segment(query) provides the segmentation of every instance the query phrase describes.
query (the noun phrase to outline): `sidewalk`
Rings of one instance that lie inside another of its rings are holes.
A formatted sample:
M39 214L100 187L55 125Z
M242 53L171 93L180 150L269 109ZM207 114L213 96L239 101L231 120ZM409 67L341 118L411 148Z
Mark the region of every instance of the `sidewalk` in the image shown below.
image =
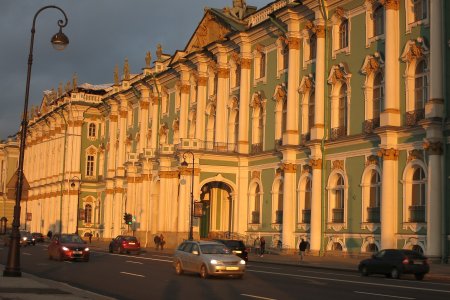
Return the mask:
M76 288L64 283L40 278L23 272L21 277L0 277L0 300L4 299L10 300L14 299L21 300L51 300L56 299L78 300L83 299L106 300L111 300L112 298ZM298 255L264 254L263 258L250 252L249 257L249 262L258 262L272 264L276 264L293 265L308 268L339 271L344 271L357 273L357 267L361 258L337 256L306 256L301 262ZM436 280L450 282L450 264L445 264L433 263L430 272L425 278L429 280ZM108 251L109 241L97 241L93 240L89 247L97 251ZM174 249L155 250L154 248L143 248L143 251L150 253L163 253L169 255L173 255ZM4 271L4 266L0 264L0 270Z

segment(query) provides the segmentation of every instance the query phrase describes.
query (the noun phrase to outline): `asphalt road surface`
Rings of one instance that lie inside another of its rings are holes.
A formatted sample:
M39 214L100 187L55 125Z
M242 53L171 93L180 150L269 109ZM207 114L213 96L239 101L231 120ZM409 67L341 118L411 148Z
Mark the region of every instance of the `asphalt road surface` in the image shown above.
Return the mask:
M382 276L361 277L357 272L340 272L283 265L249 262L244 279L228 278L214 278L203 280L196 274L186 274L179 276L175 274L171 256L155 252L142 253L141 255L121 255L98 251L92 251L90 262L61 262L48 259L46 243L21 248L21 270L43 278L64 282L73 286L118 299L268 299L373 299L450 299L450 284L428 281L417 281L411 276L406 275L400 280L389 279ZM2 264L6 263L7 249L0 246Z

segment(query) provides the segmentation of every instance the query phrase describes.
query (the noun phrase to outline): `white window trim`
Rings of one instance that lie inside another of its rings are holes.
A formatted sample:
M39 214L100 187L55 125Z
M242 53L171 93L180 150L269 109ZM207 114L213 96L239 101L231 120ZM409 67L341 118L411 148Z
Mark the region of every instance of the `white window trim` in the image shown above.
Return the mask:
M362 189L362 203L361 222L362 224L366 223L367 225L367 208L370 207L370 195L371 181L371 177L372 171L374 171L378 173L380 180L379 184L380 192L380 198L379 196L380 203L379 205L381 210L381 170L378 165L373 164L366 167L363 172L360 185ZM363 226L361 227L365 227L367 226Z
M310 74L308 76L304 76L300 84L299 91L301 95L301 133L306 134L310 133L309 130L309 105L310 101L316 102L310 97L315 89L314 75ZM310 127L314 126L314 124Z
M239 121L238 119L239 115L239 101L237 96L236 95L232 95L228 101L228 133L227 137L228 143L229 145L234 144L232 145L237 146L238 136L238 132L236 132L236 123L240 122Z
M350 80L352 75L348 71L346 64L341 63L338 65L334 65L331 69L327 82L332 85L330 96L331 106L330 128L337 128L339 123L339 102L340 90L343 85L346 85L347 89L347 96L346 119L346 125L345 123L346 131L346 135L349 135L350 130L351 118L351 84ZM342 78L338 78L336 74L338 70L343 74Z
M413 0L406 0L404 1L405 7L405 29L406 33L411 33L411 31L414 27L423 25L425 26L429 26L430 6L430 2L431 1L427 0L428 11L427 9L427 16L426 18L421 20L415 21L414 9L414 5Z
M327 203L328 210L327 211L327 229L332 229L336 231L339 231L343 229L347 229L348 225L348 219L347 215L348 205L348 179L346 176L344 171L340 169L334 169L330 174L328 178L327 186L326 188L328 192ZM337 176L342 176L344 183L344 223L332 223L332 210L334 207L333 201L334 203L335 198L332 192L334 188L334 182L337 180ZM345 166L345 160L344 163Z
M415 40L410 40L406 43L405 47L401 56L402 61L406 63L406 66L404 75L405 81L406 103L405 111L407 112L415 110L415 72L417 63L423 59L426 60L427 65L429 66L429 50L427 46L426 46L422 37L419 37ZM420 56L417 56L417 52L412 49L420 49Z
M313 177L312 179L312 174L308 172L304 172L306 173L302 174L299 180L297 192L298 194L298 200L297 204L298 209L297 214L297 224L301 224L302 228L308 230L310 226L303 226L306 224L306 225L310 225L310 224L304 223L302 217L302 213L304 209L305 205L305 196L307 179L309 179L312 184Z
M336 13L333 15L331 19L332 23L332 27L331 31L332 35L332 58L335 59L338 54L343 53L347 55L351 54L350 53L351 37L351 20L348 12L343 12L343 14L341 18L340 15ZM341 23L346 20L348 21L347 35L348 33L348 43L347 47L341 48L340 47L340 39L339 30Z
M425 211L425 224L419 223L412 223L408 221L409 213L409 208L412 204L412 177L414 173L414 167L421 167L425 175L424 181L425 183L425 197L429 196L427 192L428 186L427 182L428 176L427 167L423 161L419 159L412 159L405 167L403 173L401 182L403 186L403 223L403 229L410 229L417 232L424 227L427 222L427 212ZM427 207L429 199L425 198L425 210L429 207Z
M302 31L303 51L303 61L302 65L304 70L306 70L308 66L309 65L315 63L316 59L315 58L311 58L310 43L310 37L311 37L313 33L308 29L303 29ZM316 48L317 46L317 38L316 40Z
M264 149L264 143L265 139L264 136L264 131L266 120L266 99L262 99L262 94L258 92L253 94L251 103L252 111L252 144L255 144L260 143L263 149ZM259 132L259 122L261 117L264 119L262 121L263 123L262 133ZM259 97L261 98L261 102L258 106L257 104L256 106L255 97ZM258 108L259 109L259 113L257 116L256 114Z
M385 38L385 34L374 36L374 24L373 17L374 5L378 6L378 2L374 2L373 5L371 1L366 1L365 0L364 5L366 12L365 16L366 22L366 48L369 48L373 42L375 42L379 40L384 40ZM383 16L386 17L386 14ZM386 32L386 27L385 30Z
M257 225L258 229L262 223L262 219L263 197L264 194L261 180L254 178L256 179L252 179L249 185L248 204L248 222L246 223L253 225ZM251 223L252 219L252 213L255 206L255 199L256 193L255 191L257 186L259 186L260 203L259 208L260 215L259 218L259 223Z
M283 51L285 47L289 47L288 45L288 41L284 36L280 36L276 41L277 53L277 79L278 79L285 73L287 73L288 68L284 68L284 60Z
M376 51L374 55L367 55L364 61L363 65L361 69L361 73L365 75L364 91L365 101L365 120L370 120L374 118L373 113L373 92L374 82L376 75L380 72L382 72L383 78L384 83L384 62L379 53ZM374 69L371 65L374 63L378 64ZM380 111L381 114L381 108Z
M281 223L276 223L276 211L278 210L279 198L279 194L283 194L283 201L285 201L284 196L284 191L280 189L280 185L283 185L283 190L284 188L284 179L283 177L279 175L274 180L271 193L272 195L272 202L271 223L273 224L282 225L284 221L284 217ZM284 215L284 210L283 213Z
M93 141L97 139L99 134L98 135L99 128L99 124L96 122L89 122L87 126L87 136L88 140ZM95 131L93 136L90 135L90 127L92 123L95 127Z
M85 165L84 163L85 168L84 172L86 180L87 179L95 179L95 178L97 175L97 169L98 159L97 155L98 153L98 149L94 146L92 145L85 150ZM93 156L94 159L93 164L93 173L92 175L88 175L88 164L87 166L89 156Z
M263 84L267 83L267 74L268 68L267 70L268 60L268 49L262 45L258 44L256 48L254 49L253 54L254 80L253 85L255 86L259 83L263 83ZM262 53L263 53L265 58L265 62L264 66L265 68L264 72L264 76L260 77L261 72L260 69Z

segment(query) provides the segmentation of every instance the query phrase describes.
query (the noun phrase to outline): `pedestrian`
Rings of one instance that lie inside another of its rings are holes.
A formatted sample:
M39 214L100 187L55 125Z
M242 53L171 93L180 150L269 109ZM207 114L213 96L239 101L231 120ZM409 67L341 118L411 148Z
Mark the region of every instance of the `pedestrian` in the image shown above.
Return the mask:
M155 235L154 240L155 245L155 249L158 250L160 245L160 237L157 235Z
M159 237L160 241L160 249L163 250L165 243L166 243L164 237L162 233L161 233Z
M280 251L282 248L282 242L280 238L277 242L277 247Z
M261 237L260 239L261 253L260 255L262 258L265 252L265 242L266 244L264 237Z
M302 261L304 259L305 253L307 246L308 243L302 238L300 243L299 246L299 250L300 260Z
M47 234L47 236L49 239L50 241L52 237L52 232L50 229Z
M257 237L254 242L255 253L256 255L260 255L261 253L260 251L261 245L260 239L261 238Z
M92 233L88 233L89 244L90 243L91 244L93 234Z

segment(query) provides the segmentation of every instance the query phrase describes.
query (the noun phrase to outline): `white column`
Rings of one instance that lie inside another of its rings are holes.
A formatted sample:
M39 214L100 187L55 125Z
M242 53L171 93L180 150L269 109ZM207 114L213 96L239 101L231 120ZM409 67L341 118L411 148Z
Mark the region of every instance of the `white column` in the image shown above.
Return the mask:
M111 178L114 177L116 168L115 162L116 160L116 146L117 128L117 124L118 118L116 114L111 114L109 117L109 123L108 142L109 144L107 148L107 178Z
M399 1L395 0L386 0L384 5L385 7L385 83L385 92L384 111L381 112L380 117L380 122L381 126L400 126L400 114L399 110L400 104L400 95L399 91L400 83L400 62L399 58L400 44L399 40L401 35L399 31Z
M161 100L159 96L153 96L152 101L152 120L151 127L152 125L151 142L151 149L157 149L158 147L157 143L159 126L158 127L159 121L158 114L159 108L159 104Z
M383 157L382 169L383 171L381 182L381 214L380 218L381 224L381 249L393 248L397 248L395 235L396 233L396 224L397 220L396 216L397 208L396 201L398 178L398 150L393 148L385 149L382 148L378 155Z
M228 113L227 112L227 104L229 92L229 69L224 65L219 65L217 73L218 78L217 91L217 99L216 114L215 116L216 120L215 133L215 142L218 142L221 147L227 140L227 130L226 126Z
M204 141L205 139L205 110L207 99L207 83L208 79L205 72L199 73L197 85L197 106L196 123L196 127L195 136L197 140Z
M299 141L298 127L299 113L298 89L300 74L300 35L298 31L298 21L292 21L288 22L288 27L295 27L295 23L297 26L296 31L288 31L289 59L287 91L287 111L286 130L284 133L283 144L288 145L298 145Z
M136 153L143 153L143 149L147 148L147 134L148 130L149 114L149 91L148 89L144 89L143 91L142 89L142 100L138 103L140 103L140 119L139 140L139 145L140 149L137 149Z
M311 101L315 101L315 110L314 121L315 123L311 130L311 140L322 139L324 135L324 114L325 92L325 28L325 24L324 20L320 18L316 20L316 32L317 44L316 61L315 94L315 99L311 99Z
M188 166L189 167L184 167L180 168L180 174L182 183L179 186L179 199L178 212L179 210L178 219L178 225L177 229L178 233L187 233L189 230L190 202L191 178L192 168Z
M425 143L425 147L428 152L429 157L428 162L427 195L426 208L427 234L426 255L430 257L442 257L442 211L443 205L442 184L443 180L442 175L442 170L444 163L442 154L443 150L442 142L438 141L438 142Z
M322 228L322 187L321 183L322 169L322 159L317 158L315 159L311 159L312 173L312 189L311 206L310 229L310 249L313 254L318 254L321 248ZM320 157L318 154L314 157Z
M126 151L125 150L126 143L127 121L127 115L128 115L127 111L125 107L122 107L119 113L119 140L117 158L117 173L120 177L124 175L124 167Z
M284 172L283 209L283 219L282 236L283 248L296 249L295 240L295 213L296 194L296 165L293 163L283 163L282 167ZM286 155L284 152L283 154L284 158Z

